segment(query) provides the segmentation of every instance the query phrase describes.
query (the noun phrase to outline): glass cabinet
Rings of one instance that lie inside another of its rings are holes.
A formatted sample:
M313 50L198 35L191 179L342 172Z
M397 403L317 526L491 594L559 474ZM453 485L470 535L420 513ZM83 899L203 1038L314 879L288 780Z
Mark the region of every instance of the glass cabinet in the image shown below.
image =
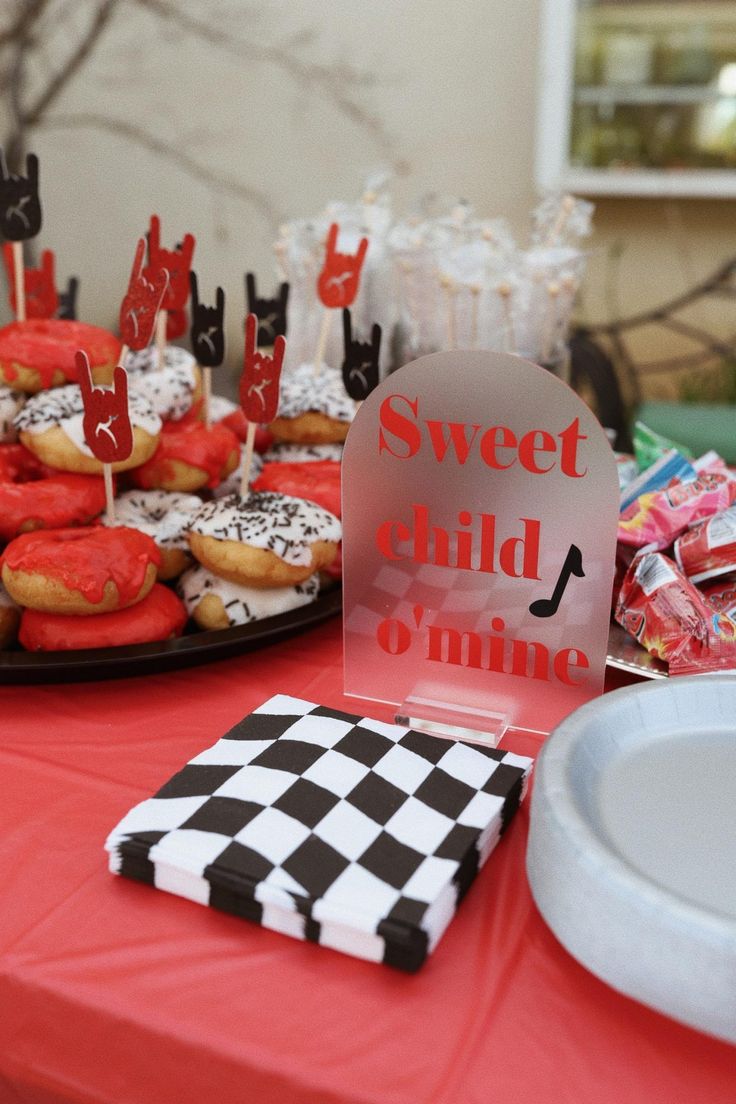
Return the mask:
M542 40L536 158L537 183L543 188L558 188L595 194L736 196L736 0L542 0Z

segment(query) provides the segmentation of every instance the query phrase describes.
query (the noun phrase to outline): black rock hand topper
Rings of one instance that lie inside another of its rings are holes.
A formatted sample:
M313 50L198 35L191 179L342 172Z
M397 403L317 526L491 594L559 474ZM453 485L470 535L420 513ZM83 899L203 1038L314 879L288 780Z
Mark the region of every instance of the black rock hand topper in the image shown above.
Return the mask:
M371 341L363 342L353 339L350 310L344 307L343 312L344 345L345 349L342 371L344 386L349 396L356 401L363 401L377 385L379 380L379 359L381 340L381 326L374 322L371 333Z
M65 320L76 320L77 317L76 310L79 281L77 277L73 276L68 279L66 288L58 292L58 299L59 303L57 313L57 318Z
M39 165L37 155L28 153L26 160L26 176L9 173L3 151L0 147L0 234L8 241L24 241L37 235L41 226L42 218L38 187Z
M213 308L199 302L197 274L190 270L191 308L191 320L190 335L193 354L202 367L217 367L222 364L224 357L224 318L225 296L222 287L216 289L216 303Z
M286 312L289 292L289 284L285 282L280 284L278 296L274 298L258 298L256 291L256 283L254 274L249 271L246 275L246 285L247 307L248 314L255 314L258 320L257 347L274 346L276 336L286 336L287 320Z

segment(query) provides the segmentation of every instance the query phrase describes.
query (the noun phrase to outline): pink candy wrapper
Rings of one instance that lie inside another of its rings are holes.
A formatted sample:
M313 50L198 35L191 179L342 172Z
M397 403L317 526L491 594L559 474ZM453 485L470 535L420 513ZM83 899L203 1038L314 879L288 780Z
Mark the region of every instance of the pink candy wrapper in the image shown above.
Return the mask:
M677 539L674 546L675 559L682 570L693 582L700 582L736 571L736 505L699 522Z
M696 479L674 485L664 490L642 494L621 515L618 530L618 539L620 543L639 548L650 545L657 549L666 548L676 538L696 522L726 509L736 500L736 481L730 473L721 467L714 466L699 473Z

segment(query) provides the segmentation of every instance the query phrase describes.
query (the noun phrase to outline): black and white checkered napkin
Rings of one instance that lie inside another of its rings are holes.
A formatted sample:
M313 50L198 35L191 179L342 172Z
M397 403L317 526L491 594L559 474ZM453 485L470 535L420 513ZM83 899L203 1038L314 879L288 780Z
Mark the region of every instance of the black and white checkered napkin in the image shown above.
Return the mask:
M106 841L112 871L302 939L307 939L364 958L415 971L440 939L463 896L520 804L532 762L513 753L449 741L278 694L246 717L213 746L194 758L151 798L131 809Z

